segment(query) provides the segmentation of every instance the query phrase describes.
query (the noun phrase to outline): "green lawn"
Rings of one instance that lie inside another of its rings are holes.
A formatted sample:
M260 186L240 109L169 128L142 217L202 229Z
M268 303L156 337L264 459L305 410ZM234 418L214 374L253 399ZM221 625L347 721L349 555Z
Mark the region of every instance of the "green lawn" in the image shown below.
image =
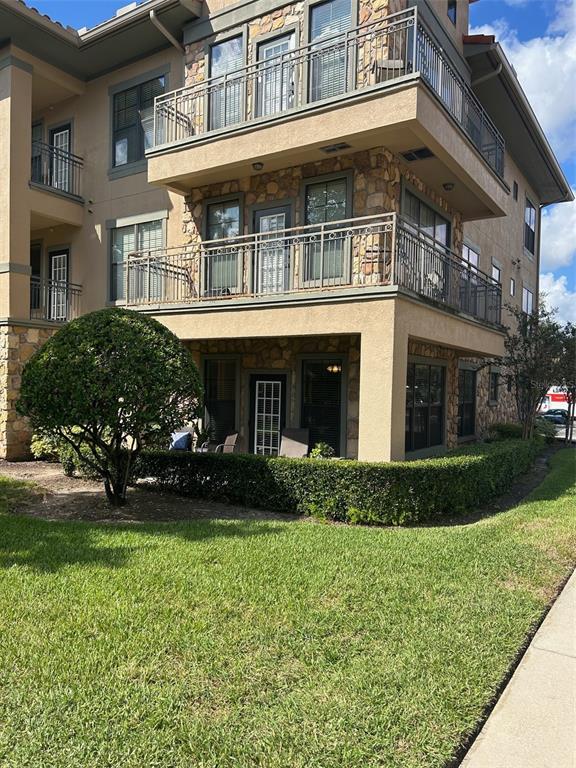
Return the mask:
M466 526L401 529L358 528L301 522L205 521L137 526L47 522L4 514L0 518L0 767L7 768L367 768L382 766L425 768L442 766L475 723L521 643L576 557L576 525L573 451L563 451L554 458L554 470L530 500L509 512ZM0 484L0 498L10 491L11 483Z

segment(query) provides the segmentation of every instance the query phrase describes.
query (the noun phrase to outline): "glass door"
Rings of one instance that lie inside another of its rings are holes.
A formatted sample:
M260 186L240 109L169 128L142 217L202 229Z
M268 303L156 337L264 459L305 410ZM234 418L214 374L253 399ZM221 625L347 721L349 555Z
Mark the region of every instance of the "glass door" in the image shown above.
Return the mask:
M243 96L245 86L244 73L240 71L244 63L243 36L238 36L214 45L210 49L210 74L211 82L208 93L209 111L209 130L215 130L239 123L242 119L244 104Z
M347 90L348 43L346 32L350 29L352 22L351 0L327 0L312 7L310 14L310 42L314 45L310 56L309 87L309 101L316 101L343 94Z
M257 235L255 254L255 289L258 294L280 293L290 289L290 250L289 243L282 231L291 227L291 211L289 205L255 212L255 231Z
M250 407L250 450L259 455L278 455L282 431L285 425L286 375L253 374L250 379L251 402Z
M69 156L71 149L71 125L65 125L50 131L50 144L52 148L52 171L51 186L65 192L71 192L71 165Z
M325 181L308 184L305 191L305 225L318 225L318 229L308 231L305 239L302 270L304 283L309 286L318 287L341 285L349 281L349 252L350 240L347 236L345 228L336 229L337 224L330 224L346 219L348 208L348 191L346 178L336 178Z
M294 48L294 34L290 34L279 37L267 42L261 43L258 47L258 81L257 116L263 116L276 114L291 108L294 104L294 63L287 57L283 55Z
M49 311L48 316L50 320L57 321L65 321L67 317L68 272L68 264L69 254L68 250L63 250L49 253Z

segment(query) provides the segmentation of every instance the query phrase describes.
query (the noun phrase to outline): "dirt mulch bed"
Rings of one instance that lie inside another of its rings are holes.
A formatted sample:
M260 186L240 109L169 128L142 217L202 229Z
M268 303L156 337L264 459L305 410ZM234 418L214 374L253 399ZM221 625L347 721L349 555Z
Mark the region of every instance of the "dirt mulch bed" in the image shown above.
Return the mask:
M107 502L102 483L66 476L59 464L38 461L30 462L7 462L0 459L0 475L11 479L34 483L39 487L13 509L14 513L50 520L82 520L96 522L171 522L198 519L302 520L307 519L296 515L270 513L265 511L178 496L142 488L131 488L128 492L128 505L119 509L112 509Z

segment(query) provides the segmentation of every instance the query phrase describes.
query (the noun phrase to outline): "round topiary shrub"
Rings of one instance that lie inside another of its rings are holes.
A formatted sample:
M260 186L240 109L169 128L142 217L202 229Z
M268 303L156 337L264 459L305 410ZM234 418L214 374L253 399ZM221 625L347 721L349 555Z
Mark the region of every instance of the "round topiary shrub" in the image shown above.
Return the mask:
M202 392L198 372L189 352L175 335L158 321L137 312L113 307L85 315L63 327L30 359L24 368L18 410L29 419L34 430L49 438L62 440L103 479L108 500L115 505L125 504L127 487L136 456L144 447L168 440L173 431L197 417Z

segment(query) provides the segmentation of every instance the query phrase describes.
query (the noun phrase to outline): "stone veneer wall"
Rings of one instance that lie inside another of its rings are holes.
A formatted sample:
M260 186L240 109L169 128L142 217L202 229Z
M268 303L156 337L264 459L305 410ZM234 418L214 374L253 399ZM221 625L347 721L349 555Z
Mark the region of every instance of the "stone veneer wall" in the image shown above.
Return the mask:
M265 371L289 374L289 391L287 401L287 423L298 427L299 405L297 400L299 389L299 362L302 356L320 354L340 356L346 361L347 376L345 384L346 394L346 454L348 458L356 458L358 453L359 382L360 366L360 338L356 336L309 337L219 340L211 341L186 341L198 364L204 355L233 355L238 357L240 365L240 388L239 415L241 449L247 450L248 444L249 398L249 376L251 372Z
M302 37L305 26L305 17L309 8L309 3L301 0L300 2L290 3L267 14L254 18L247 23L246 63L255 62L258 37L275 32L280 33L284 27L296 28L296 48L307 43ZM185 84L190 86L200 83L208 77L207 50L214 41L216 36L210 36L186 46L185 51L186 70L185 75ZM406 0L359 0L358 21L352 19L352 26L377 21L390 14L398 12L407 6ZM245 28L239 26L236 33L241 34ZM384 52L379 48L379 56Z
M509 423L519 421L514 393L508 392L506 375L501 375L499 381L498 400L496 404L489 404L489 388L490 366L483 366L477 373L476 428L477 434L482 437L489 431L489 427L495 423ZM483 361L475 361L482 365Z
M0 457L11 460L25 458L29 455L29 446L31 433L26 419L17 414L16 407L21 381L21 376L24 365L37 349L49 339L54 332L53 328L31 327L16 325L2 325L0 329Z
M251 206L284 201L293 203L295 220L293 226L304 224L301 193L303 181L327 174L350 171L353 175L353 216L375 215L387 212L400 213L403 182L408 183L437 206L452 223L452 249L461 252L462 240L462 222L461 215L449 207L444 199L427 186L390 151L382 146L369 150L328 158L312 163L200 187L193 189L186 202L183 224L186 243L200 242L203 235L204 202L210 199L226 196L243 195L244 209L243 234L249 234L252 228L251 215Z

